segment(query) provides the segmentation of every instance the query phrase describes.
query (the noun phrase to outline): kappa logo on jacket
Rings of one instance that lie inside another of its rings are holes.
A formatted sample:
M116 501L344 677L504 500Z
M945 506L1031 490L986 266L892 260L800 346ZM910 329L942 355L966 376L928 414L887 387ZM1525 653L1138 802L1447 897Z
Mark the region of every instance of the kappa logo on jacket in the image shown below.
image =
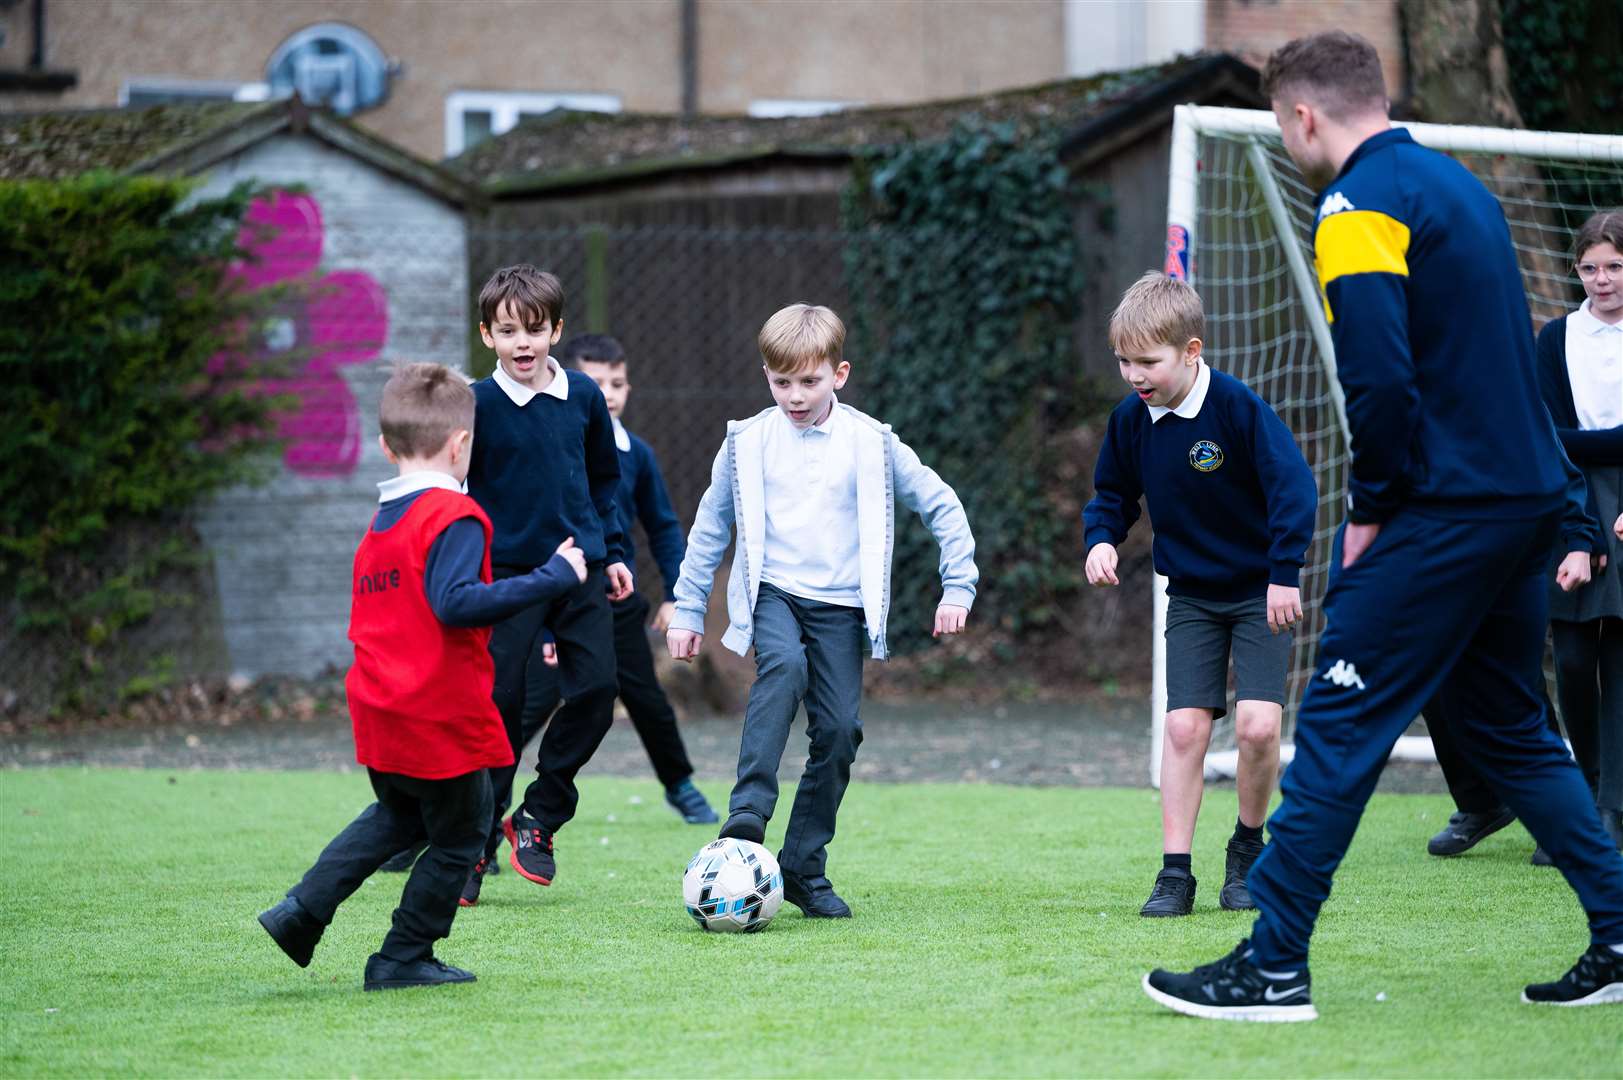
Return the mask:
M1320 220L1333 214L1355 210L1354 204L1341 192L1337 191L1329 195L1322 204L1318 216Z

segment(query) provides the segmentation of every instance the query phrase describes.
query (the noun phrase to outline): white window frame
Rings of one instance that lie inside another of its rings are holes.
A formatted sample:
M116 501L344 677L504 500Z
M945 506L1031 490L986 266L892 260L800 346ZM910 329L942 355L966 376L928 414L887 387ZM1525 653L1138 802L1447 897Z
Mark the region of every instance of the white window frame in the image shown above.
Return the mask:
M118 96L118 107L127 107L132 91L139 92L169 94L202 100L226 100L242 102L267 101L271 93L266 82L242 82L219 80L203 80L178 77L131 77L121 83Z
M862 106L860 102L829 99L787 99L768 98L752 100L748 107L748 116L755 118L776 118L821 116Z
M493 136L502 134L515 126L521 113L539 114L558 108L610 113L622 112L621 98L614 94L574 92L543 93L496 91L455 91L447 95L445 106L445 144L447 157L456 156L466 149L464 113L468 111L488 111L492 118L491 132Z

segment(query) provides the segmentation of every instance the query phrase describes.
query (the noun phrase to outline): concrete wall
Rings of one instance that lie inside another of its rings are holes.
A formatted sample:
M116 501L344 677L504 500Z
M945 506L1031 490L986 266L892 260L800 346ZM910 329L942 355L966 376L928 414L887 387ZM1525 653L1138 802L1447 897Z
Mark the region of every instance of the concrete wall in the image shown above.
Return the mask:
M350 347L319 352L326 359L304 374L304 411L290 422L291 443L270 485L227 492L204 516L199 526L214 559L224 631L232 670L250 675L286 673L306 676L347 665L351 654L346 637L353 553L377 502L376 482L394 474L377 445L377 405L390 365L399 360L428 360L465 368L467 327L466 230L461 211L308 137L291 135L269 139L210 171L203 192L218 192L241 180L304 185L320 216L317 308L291 313L289 322L303 346L311 334L351 335ZM323 422L344 436L321 436ZM366 322L366 329L344 321L353 317Z

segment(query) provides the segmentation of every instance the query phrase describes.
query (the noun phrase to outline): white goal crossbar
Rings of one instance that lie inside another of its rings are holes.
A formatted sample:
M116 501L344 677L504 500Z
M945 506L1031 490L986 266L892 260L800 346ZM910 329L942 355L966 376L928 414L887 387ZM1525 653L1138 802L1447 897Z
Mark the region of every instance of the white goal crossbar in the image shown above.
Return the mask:
M1201 242L1198 217L1202 177L1202 137L1216 136L1240 144L1249 167L1249 179L1282 248L1283 272L1300 303L1300 310L1324 384L1326 405L1345 447L1348 430L1329 327L1321 305L1300 207L1301 182L1296 178L1298 210L1294 217L1279 183L1280 137L1277 120L1267 111L1185 105L1175 107L1170 156L1165 271L1196 284ZM1590 163L1600 166L1623 166L1623 136L1418 123L1402 124L1420 144L1457 155L1497 156L1555 163ZM1165 665L1166 579L1156 574L1154 584L1151 783L1159 787L1166 703ZM1394 749L1393 759L1435 760L1428 736L1405 736ZM1233 776L1237 754L1231 749L1216 748L1207 757L1207 776ZM1524 276L1559 288L1565 279L1524 265ZM1535 201L1529 205L1558 210L1565 204ZM1289 761L1294 747L1288 743L1282 748L1282 763ZM1519 255L1530 250L1518 243Z

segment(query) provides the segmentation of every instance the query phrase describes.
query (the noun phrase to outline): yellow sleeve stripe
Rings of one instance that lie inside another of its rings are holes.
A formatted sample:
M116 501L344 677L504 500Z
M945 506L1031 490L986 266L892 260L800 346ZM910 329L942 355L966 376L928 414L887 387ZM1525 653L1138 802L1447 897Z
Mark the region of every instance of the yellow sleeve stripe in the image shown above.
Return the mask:
M1315 260L1321 289L1326 289L1331 282L1342 276L1363 273L1387 273L1408 276L1406 254L1410 239L1410 228L1395 219L1377 211L1348 210L1329 215L1319 222L1315 238Z

